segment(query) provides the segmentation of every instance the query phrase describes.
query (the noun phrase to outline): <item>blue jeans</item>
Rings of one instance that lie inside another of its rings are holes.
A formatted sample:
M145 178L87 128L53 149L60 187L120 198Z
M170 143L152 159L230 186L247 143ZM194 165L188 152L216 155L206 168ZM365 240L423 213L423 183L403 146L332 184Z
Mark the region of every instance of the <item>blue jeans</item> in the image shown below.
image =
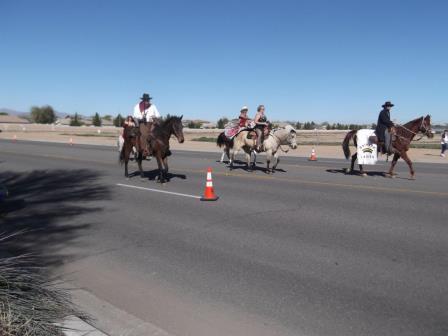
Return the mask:
M447 148L447 144L441 144L441 154L445 154L443 153L445 152Z

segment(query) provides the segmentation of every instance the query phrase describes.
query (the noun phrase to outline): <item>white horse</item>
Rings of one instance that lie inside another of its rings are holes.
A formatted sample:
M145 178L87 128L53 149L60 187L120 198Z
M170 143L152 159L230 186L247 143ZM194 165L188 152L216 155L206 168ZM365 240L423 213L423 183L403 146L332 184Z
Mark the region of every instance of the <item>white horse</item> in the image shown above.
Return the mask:
M266 172L269 173L274 172L280 160L279 159L280 149L285 152L289 150L283 150L282 146L288 146L293 149L297 149L296 130L290 125L271 131L264 141L262 147L264 152L266 152ZM230 140L225 136L224 132L219 135L217 141L217 145L220 147L224 147L220 163L222 163L226 154L229 159L229 165L230 169L233 169L234 158L237 153L242 150L246 156L247 167L250 171L255 165L256 159L256 154L254 151L256 144L254 140L247 138L249 131L242 131ZM251 153L254 152L254 160L252 164L251 160ZM270 168L270 163L274 160L272 168Z

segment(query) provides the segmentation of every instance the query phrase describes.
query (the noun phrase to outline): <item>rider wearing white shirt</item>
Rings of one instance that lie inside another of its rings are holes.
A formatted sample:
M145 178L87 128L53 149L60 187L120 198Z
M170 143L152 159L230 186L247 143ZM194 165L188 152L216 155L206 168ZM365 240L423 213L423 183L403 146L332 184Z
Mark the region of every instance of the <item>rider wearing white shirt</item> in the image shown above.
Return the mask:
M134 119L138 122L140 121L153 122L155 118L156 119L160 118L160 113L158 112L157 107L149 101L153 98L146 93L145 92L141 98L141 102L135 105L133 115Z

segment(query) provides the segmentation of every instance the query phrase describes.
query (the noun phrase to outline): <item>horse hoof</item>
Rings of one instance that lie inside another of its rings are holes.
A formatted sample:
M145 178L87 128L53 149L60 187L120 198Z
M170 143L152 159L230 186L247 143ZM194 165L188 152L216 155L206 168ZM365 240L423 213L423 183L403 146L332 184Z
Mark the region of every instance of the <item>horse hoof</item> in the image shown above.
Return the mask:
M410 178L410 180L416 180L416 179L415 175L411 175Z
M367 177L367 173L361 173L362 178L363 177Z

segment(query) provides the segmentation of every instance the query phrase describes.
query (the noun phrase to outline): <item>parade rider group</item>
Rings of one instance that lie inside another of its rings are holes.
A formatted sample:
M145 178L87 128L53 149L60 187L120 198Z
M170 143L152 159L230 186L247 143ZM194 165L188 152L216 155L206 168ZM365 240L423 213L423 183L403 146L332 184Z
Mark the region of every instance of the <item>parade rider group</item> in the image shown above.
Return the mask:
M259 152L263 150L262 146L265 136L269 134L271 126L266 117L264 105L258 105L257 111L253 120L248 117L249 110L247 106L243 106L240 111L238 127L241 129L251 129L255 131L256 135L256 145L255 150ZM156 106L151 102L152 98L149 94L144 93L140 99L140 102L135 105L132 116L128 116L124 122L124 126L131 126L138 127L143 122L152 124L161 118L160 114ZM380 111L375 131L378 141L378 147L380 152L385 153L389 151L391 137L395 132L394 124L391 120L390 113L391 109L394 105L390 101L386 101L382 106L383 109ZM119 142L122 143L122 138Z

